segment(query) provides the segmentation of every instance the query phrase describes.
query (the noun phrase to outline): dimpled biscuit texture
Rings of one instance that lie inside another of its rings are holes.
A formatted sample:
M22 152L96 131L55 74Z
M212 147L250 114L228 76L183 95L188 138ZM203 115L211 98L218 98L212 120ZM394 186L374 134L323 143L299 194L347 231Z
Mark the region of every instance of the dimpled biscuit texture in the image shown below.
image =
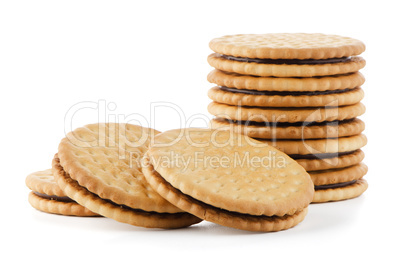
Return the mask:
M240 57L280 59L320 59L344 57L361 54L365 49L365 45L360 41L352 38L335 35L328 35L317 33L271 33L269 34L247 34L229 35L213 39L209 45L212 50L218 53Z
M167 131L155 137L155 145L150 147L148 154L155 170L171 185L186 195L212 206L230 211L253 215L280 216L287 214L292 214L305 208L311 200L313 195L313 186L309 176L302 167L289 157L281 152L269 146L239 134L232 134L227 131L220 131L205 129L183 129Z
M60 165L60 161L56 154L52 162L55 177L60 186L70 198L72 198L80 204L97 213L120 222L142 227L153 228L179 228L188 226L201 221L201 220L194 216L184 212L178 213L168 213L148 212L140 210L128 208L127 206L117 205L94 194L78 184L78 182L70 178L69 176Z
M75 180L82 186L102 198L110 200L119 205L125 205L131 208L147 211L163 212L174 213L182 211L165 200L150 187L146 181L141 170L140 160L146 151L152 136L159 133L158 131L151 129L128 124L119 124L110 123L106 124L92 124L77 129L67 134L66 138L63 139L59 145L58 154L63 169Z
M60 188L57 184L52 173L52 169L45 169L47 170L34 172L27 176L25 181L28 188L29 188L33 191L43 194L49 195L53 195L61 197L65 197L66 195Z
M203 203L187 195L182 193L173 187L161 177L159 173L154 170L153 165L149 163L149 158L146 153L143 161L144 165L144 173L148 181L152 187L172 203L202 219L222 225L239 229L251 231L267 232L284 230L295 226L303 220L307 213L307 207L302 210L291 215L277 216L257 216L232 212Z
M215 69L210 72L207 77L208 81L217 85L232 88L265 91L319 91L336 90L359 87L365 82L364 76L359 72L354 73L330 76L315 77L297 78L289 77L285 78L273 77L262 77L243 75L226 72Z

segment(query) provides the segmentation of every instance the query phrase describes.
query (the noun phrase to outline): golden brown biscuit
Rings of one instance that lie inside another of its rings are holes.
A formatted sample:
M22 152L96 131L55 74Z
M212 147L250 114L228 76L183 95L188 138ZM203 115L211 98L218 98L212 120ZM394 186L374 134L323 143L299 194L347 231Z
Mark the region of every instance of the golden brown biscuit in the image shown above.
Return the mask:
M335 138L360 134L365 129L365 125L363 121L356 118L347 120L318 123L311 122L303 123L261 123L249 121L234 121L225 119L215 118L210 121L210 128L224 130L233 130L234 132L243 134L253 138L268 139L307 139L330 138Z
M71 132L60 142L58 152L59 162L53 164L56 180L67 195L89 209L110 218L136 225L146 227L152 227L173 228L191 225L200 221L199 219L183 212L182 210L171 204L152 189L146 181L143 175L140 162L152 139L159 132L153 129L127 124L102 123L87 125ZM71 187L70 192L66 191L67 183L72 184L70 180L76 181L77 185ZM120 212L111 206L123 207L130 212ZM148 215L147 213L157 213L163 216ZM143 218L144 214L148 217L152 217L151 221ZM153 221L152 219L163 219L160 221ZM129 217L123 217L129 213ZM164 215L169 213L173 215Z
M360 179L367 174L368 168L364 163L360 163L355 165L343 168L323 170L319 171L309 171L310 176L315 186L327 185L331 184L335 184L347 182Z
M290 91L294 92L299 91L317 91L340 90L359 87L363 84L365 80L363 75L359 72L348 74L306 78L289 78L267 77L249 76L226 72L214 69L207 76L208 81L224 87L260 91Z
M357 197L364 193L367 189L368 188L368 184L366 180L364 179L360 179L353 183L353 184L342 187L316 190L314 194L314 197L313 202L315 203L335 201L350 199Z
M124 205L120 205L108 200L106 200L90 192L85 188L81 186L66 173L60 164L60 161L56 153L53 163L53 167L58 183L69 196L84 206L86 206L90 209L95 211L106 217L116 220L116 221L133 225L150 228L160 228L169 229L186 227L195 223L199 223L201 220L194 216L184 212L176 213L167 213L149 212L131 208Z
M66 197L65 193L63 192L57 184L52 173L52 169L46 169L46 170L34 172L28 175L25 180L27 187L33 191L43 194L59 196L60 197Z
M230 60L217 53L214 53L208 56L208 63L215 68L227 72L236 73L244 75L259 76L292 77L304 77L325 76L343 74L357 72L365 66L365 60L361 57L356 56L351 58L345 62L318 64L286 64L286 62L278 63L273 62L267 63L244 61Z
M219 118L240 121L271 122L281 123L284 122L288 123L303 122L317 122L341 120L345 120L355 118L365 113L365 107L361 102L353 105L339 107L311 108L263 108L240 106L233 106L215 102L211 102L208 106L208 112Z
M355 104L361 101L364 96L364 92L360 87L353 89L349 89L338 91L312 92L308 93L295 93L265 92L261 92L246 90L241 90L228 88L214 87L207 92L210 99L216 102L231 105L261 107L325 107L335 106L335 107Z
M60 188L57 184L52 173L52 169L48 169L43 171L39 171L29 174L26 178L26 185L32 190L29 194L28 200L32 207L41 211L49 213L56 214L71 216L100 216L99 214L95 213L80 205L67 196Z
M311 198L311 179L302 167L286 155L271 147L242 135L229 132L194 128L167 131L156 136L154 145L150 147L147 153L148 157L143 164L143 171L149 183L155 190L172 203L202 219L206 219L224 225L247 230L260 230L267 231L284 229L294 225L304 217L306 208ZM221 216L219 210L223 210L222 215L233 218L240 214L235 220L241 220L240 224L216 216ZM240 219L245 216L251 216L250 224L248 219Z
M299 155L298 158L293 158L308 171L315 171L331 169L342 168L354 165L359 163L363 160L365 155L363 151L359 149L359 150L343 153L334 153L333 156L322 156L326 154L316 154L315 158L301 158Z
M287 140L267 140L259 139L259 140L272 146L282 151L289 155L298 155L315 154L336 153L354 151L363 147L367 144L367 137L363 134L358 134L360 135L330 139Z
M351 56L360 54L365 51L365 46L361 41L348 37L333 35L329 35L318 33L269 33L267 34L246 34L228 35L217 38L210 41L209 46L214 52L227 55L232 55L237 57L254 58L285 59L315 59L338 58Z
M277 216L257 216L228 211L206 204L180 192L172 186L155 171L151 168L148 177L149 182L155 187L160 194L165 196L169 201L184 209L189 209L192 213L198 217L202 217L206 220L222 225L239 229L251 231L258 231L267 232L284 230L293 227L299 223L305 218L308 209L307 207L291 215Z

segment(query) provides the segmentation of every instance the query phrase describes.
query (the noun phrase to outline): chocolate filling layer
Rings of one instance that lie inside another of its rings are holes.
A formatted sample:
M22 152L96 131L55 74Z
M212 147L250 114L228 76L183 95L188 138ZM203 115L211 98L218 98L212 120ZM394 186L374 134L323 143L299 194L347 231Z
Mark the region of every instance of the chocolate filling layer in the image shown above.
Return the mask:
M332 90L326 91L297 91L293 92L279 91L264 91L250 90L231 88L230 88L222 86L219 88L224 91L235 93L239 93L253 95L269 95L290 96L306 96L323 95L336 94L345 93L351 91L356 90L356 88L352 89Z
M294 126L298 127L307 126L335 126L343 124L352 122L355 118L343 120L328 121L320 122L296 122L292 123L284 122L279 123L277 122L266 122L244 121L238 121L220 118L215 118L215 120L223 122L227 122L231 124L243 125L248 126L270 127L289 127Z
M226 55L220 55L221 57L225 59L230 60L241 62L253 63L270 64L277 64L298 65L308 65L329 64L342 63L349 62L351 61L351 57L332 58L326 59L307 59L303 60L293 59L263 59L253 58L237 57Z
M344 183L331 184L325 185L315 186L315 190L333 189L338 188L345 187L353 184L356 183L357 180L351 180L353 181L343 182Z
M338 157L351 154L355 152L356 151L350 151L346 152L332 153L312 154L303 155L295 154L289 154L288 156L295 160L300 159L325 159Z
M76 202L70 198L66 196L64 197L53 195L49 195L33 191L34 194L40 197L45 199L58 201L63 202Z
M299 214L302 211L297 211L293 214L286 214L282 216L272 215L273 216L259 215L254 215L245 213L241 213L220 208L210 205L192 197L192 196L185 194L178 189L174 187L167 181L153 168L155 176L159 183L165 185L167 189L180 197L183 197L185 201L198 205L202 208L218 212L219 213L223 213L228 216L240 217L247 219L261 219L266 220L281 219L285 219L290 216Z
M116 207L136 212L143 215L159 215L160 219L163 219L170 216L171 217L177 217L178 219L181 217L188 217L192 215L185 212L173 213L160 213L152 211L145 211L140 209L136 209L129 207L125 205L120 205L110 200L102 198L86 189L85 187L78 187L83 190L86 190L88 194L96 199L100 199L103 201L107 202ZM73 180L69 175L63 168L60 164L60 160L56 155L55 159L56 163L55 165L58 171L59 170L60 170L60 174L65 178L65 181L69 182ZM42 194L38 193L40 194L38 195L44 195ZM71 200L73 199L68 198ZM72 181L75 182L77 181Z

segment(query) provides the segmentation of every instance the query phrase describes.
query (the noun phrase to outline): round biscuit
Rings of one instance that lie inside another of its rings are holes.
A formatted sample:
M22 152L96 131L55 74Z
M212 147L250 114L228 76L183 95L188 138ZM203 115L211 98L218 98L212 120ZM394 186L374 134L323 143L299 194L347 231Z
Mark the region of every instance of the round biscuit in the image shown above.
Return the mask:
M228 35L217 38L210 41L209 46L213 51L221 54L241 57L267 59L322 59L346 57L361 54L365 49L365 44L356 39L337 35L329 35L318 33L269 33L267 34L246 34Z
M363 133L358 135L350 136L346 137L326 139L318 139L296 140L273 140L259 139L259 140L272 146L278 149L287 154L291 155L296 154L301 155L312 154L335 153L354 151L363 147L367 144L367 138Z
M348 62L329 64L292 65L290 64L269 64L250 62L240 62L223 58L220 54L214 53L208 56L208 63L213 67L222 71L240 74L244 75L259 76L288 77L303 77L326 76L344 74L356 72L363 68L367 62L361 57L355 56Z
M149 186L145 179L141 170L140 162L142 157L151 141L152 137L160 132L149 128L128 124L104 123L93 124L78 128L68 134L59 144L58 153L62 167L69 175L69 176L91 192L103 198L120 205L125 205L131 208L162 213L174 213L182 211L164 199Z
M365 80L364 76L359 72L347 74L329 76L313 77L300 78L292 77L283 78L277 77L262 77L236 74L222 71L215 69L210 72L207 77L208 81L224 87L242 89L265 91L321 91L349 89L363 85Z
M258 107L236 106L219 103L215 102L211 102L208 106L209 113L219 118L240 121L270 122L274 122L278 123L283 122L293 123L298 122L317 122L341 120L345 120L355 118L365 113L365 106L360 102L352 105L335 107L285 108L266 108Z
M364 98L364 91L359 87L346 92L320 95L288 95L284 96L280 95L255 95L238 92L233 92L222 90L218 87L213 87L208 92L208 97L215 102L231 105L245 106L262 107L326 107L335 106L335 107L355 104L359 102Z
M368 168L364 163L358 163L358 164L343 168L336 169L332 169L317 171L309 171L310 176L315 186L342 183L360 179L367 174Z
M214 129L227 130L233 130L234 132L243 134L253 138L270 139L306 139L329 138L333 138L356 135L364 131L365 125L363 121L356 118L351 120L341 121L336 121L319 125L315 123L302 125L297 125L287 124L283 126L279 123L275 124L275 126L271 126L264 123L260 125L246 122L238 123L224 119L219 119L215 118L210 121L210 127Z
M227 211L204 203L182 193L169 184L166 180L161 177L159 173L155 171L152 164L148 161L144 170L148 181L153 188L159 193L173 204L189 212L202 219L222 225L238 229L251 231L268 232L284 230L295 226L303 220L307 213L307 207L291 215L279 216L271 216L271 217L262 215L258 216L250 215Z
M59 197L63 197L67 196L65 194L60 188L57 184L52 173L52 169L45 169L47 170L34 172L30 174L26 177L25 182L28 188L35 192L48 195L54 195Z
M350 199L357 197L364 193L367 189L368 188L368 184L366 180L364 179L359 179L354 184L347 186L339 188L331 189L316 190L314 194L314 198L313 201L314 203L318 203L343 200Z
M126 223L131 225L149 228L158 228L169 229L186 227L201 222L200 219L190 214L184 212L174 213L167 213L149 212L136 209L133 209L123 205L119 205L104 199L92 193L82 186L76 181L70 178L70 176L64 170L60 163L60 161L56 154L53 160L52 164L55 177L59 185L68 196L83 206L101 215L115 220L119 222Z
M351 166L359 163L363 161L365 155L363 151L359 149L351 153L352 154L347 154L331 158L317 159L296 159L296 161L308 171L315 171L332 169L343 168Z
M28 200L32 207L40 211L48 213L55 214L70 216L89 217L95 217L100 215L91 211L75 202L65 202L49 199L44 198L37 195L33 192L29 192Z
M305 170L292 159L285 154L270 146L242 135L224 131L205 129L191 128L166 131L155 137L155 144L151 145L147 153L155 170L170 184L184 194L217 208L224 209L228 211L254 215L277 216L290 215L305 208L309 204L311 193L311 179Z

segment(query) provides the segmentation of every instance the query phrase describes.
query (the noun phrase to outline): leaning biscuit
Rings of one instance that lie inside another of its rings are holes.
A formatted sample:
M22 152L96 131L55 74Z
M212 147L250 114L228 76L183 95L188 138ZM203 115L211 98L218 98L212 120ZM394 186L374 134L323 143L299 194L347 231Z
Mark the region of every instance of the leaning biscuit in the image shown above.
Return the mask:
M157 191L168 199L182 208L187 209L197 216L209 221L222 225L243 230L268 232L284 230L293 227L302 221L303 221L307 213L307 207L291 215L277 216L256 216L233 212L211 206L195 199L185 194L183 194L168 183L159 175L154 170L150 169L148 180L153 186L157 187Z
M303 220L313 193L313 186L310 178L303 168L286 155L271 147L242 135L221 131L194 128L168 131L156 136L154 145L151 145L143 162L143 170L148 182L153 188L170 202L182 209L195 215L200 218L226 226L253 231L276 231L290 228ZM239 162L237 156L242 157ZM250 165L253 160L256 164ZM262 164L263 159L266 164Z
M150 228L160 228L169 229L185 227L200 222L201 220L194 216L184 212L178 213L168 213L148 212L128 207L124 205L120 205L108 200L102 198L93 193L89 192L86 188L80 186L78 182L72 179L64 170L60 164L60 161L56 153L53 163L53 168L58 179L58 183L68 195L84 206L86 206L90 209L94 210L106 217L113 219L119 222L126 223L132 225Z
M45 169L47 170L34 172L28 175L25 180L26 186L33 191L43 194L59 196L60 197L66 197L65 193L63 192L57 184L52 173L52 169Z
M26 186L32 190L29 194L28 200L32 207L38 210L48 213L64 215L71 216L99 216L99 214L95 213L80 205L66 195L60 188L57 184L52 173L52 169L48 169L43 171L39 171L29 174L26 178Z
M53 162L53 168L57 182L66 194L82 205L95 212L118 221L144 227L173 228L188 226L202 221L194 216L184 212L164 199L149 186L143 175L140 162L154 135L160 133L156 130L128 124L101 123L88 125L70 132L59 144L58 153Z

